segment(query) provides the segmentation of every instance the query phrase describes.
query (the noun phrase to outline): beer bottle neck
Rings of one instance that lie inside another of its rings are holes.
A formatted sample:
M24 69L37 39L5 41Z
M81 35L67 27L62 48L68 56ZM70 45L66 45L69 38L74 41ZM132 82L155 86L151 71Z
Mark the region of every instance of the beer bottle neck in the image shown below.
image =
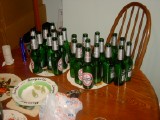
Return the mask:
M39 45L43 43L43 41L41 33L37 33L37 37L38 43Z
M107 46L105 50L105 57L107 58L111 58L112 54L111 50L111 46Z
M82 58L83 55L82 50L82 45L78 43L77 42L76 49L76 58Z
M38 43L36 39L35 38L34 36L31 40L31 49L34 50L38 49Z
M63 46L64 42L63 41L63 37L61 33L58 37L59 39L59 45L62 46Z
M47 38L47 46L52 46L52 38L53 37L49 36Z
M104 52L104 41L99 41L99 52L102 53Z
M96 33L95 31L95 36L94 41L95 39L94 43L99 43L100 34L101 33L97 31Z
M124 58L124 46L119 46L118 53L118 60L122 61Z
M126 56L129 57L131 56L131 42L127 42L126 51Z
M94 46L93 57L95 58L99 58L100 55L99 50L99 43L96 43Z
M76 48L77 40L75 39L73 39L71 45L71 52L72 54L76 54Z
M59 50L58 49L58 45L57 38L53 38L52 43L52 49L55 51Z
M87 63L91 62L91 55L90 48L85 48L85 55L84 59L85 63Z

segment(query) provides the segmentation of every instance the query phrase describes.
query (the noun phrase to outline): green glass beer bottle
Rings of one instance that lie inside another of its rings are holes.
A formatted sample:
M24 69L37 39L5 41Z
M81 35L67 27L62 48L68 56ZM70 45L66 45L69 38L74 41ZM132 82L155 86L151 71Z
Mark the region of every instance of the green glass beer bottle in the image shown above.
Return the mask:
M76 49L76 54L75 58L76 56L75 60L76 58L74 66L75 73L74 71L75 75L75 83L80 84L78 85L82 85L82 81L83 69L82 71L83 66L83 62L82 49L82 44L78 43L77 42Z
M31 56L30 54L31 58L31 68L33 72L34 73L38 73L42 72L42 70L40 66L38 52L38 43L36 39L34 39L36 38L32 36L31 39Z
M119 86L124 84L125 80L125 71L124 56L124 46L122 46L120 45L118 49L118 58L115 65L115 75L114 84Z
M66 53L67 55L66 50L64 47L63 35L64 34L60 31L58 35L59 48L59 52L60 51L62 55L63 69L66 69L68 65L68 63L66 61Z
M48 45L47 50L47 68L48 70L52 70L52 58L53 54L52 45L52 39L51 34L48 34L47 43L47 47Z
M117 41L117 33L113 33L112 36L111 44L112 56L112 60L114 64L115 64L115 63L117 59L118 50ZM106 42L106 44L107 44L107 43Z
M52 58L52 68L53 72L55 75L59 75L62 74L63 70L63 66L62 55L59 50L58 47L57 37L53 37L55 38L52 38L52 44L53 54L51 60Z
M131 41L127 41L126 48L126 56L124 60L125 67L126 73L126 79L124 80L129 81L131 78L132 73L133 61L131 57L131 48L132 44Z
M103 63L103 82L108 84L112 82L115 76L114 70L114 66L112 60L112 56L111 58L112 55L111 44L109 43L106 44L105 54L105 58L106 58L104 62Z
M99 31L96 31L94 37L94 44L97 43L99 43L100 33Z
M70 45L68 41L67 34L67 30L64 26L62 29L63 38L64 44L64 48L66 52L65 61L67 65L69 62L69 56L70 58L69 54L70 50Z
M38 54L41 68L44 69L46 69L47 64L47 60L46 51L43 45L43 41L42 37L41 32L37 32L37 35L38 47L39 45L38 50Z
M99 47L99 43L95 43L94 46L93 51L93 55L92 60L93 58L92 62L93 68L93 78L94 84L96 84L100 82L101 82L101 72L100 61L99 56L100 58Z
M93 67L91 63L91 48L85 48L84 64L83 68L82 71L83 69L83 74L82 78L83 86L85 89L91 89L92 88L94 84L93 79Z
M101 73L100 71L101 77L102 79L103 75L103 63L105 60L104 47L104 39L103 38L99 38L99 49L100 55L99 59L100 63L100 69Z
M71 44L71 49L70 58L71 56L70 63L70 75L73 79L75 76L75 71L74 67L75 65L75 61L76 49L77 39L72 39Z

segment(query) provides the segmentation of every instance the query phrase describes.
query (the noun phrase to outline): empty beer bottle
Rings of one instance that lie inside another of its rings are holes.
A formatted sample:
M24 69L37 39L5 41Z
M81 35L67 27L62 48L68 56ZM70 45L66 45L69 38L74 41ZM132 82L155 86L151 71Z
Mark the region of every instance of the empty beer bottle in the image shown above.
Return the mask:
M103 75L103 63L105 60L104 47L104 39L103 38L99 38L99 49L100 55L99 59L100 63L100 69L101 73L100 71L101 77L102 79Z
M131 41L127 41L126 48L126 56L124 60L125 68L126 73L125 71L126 75L126 79L124 80L129 81L131 78L132 73L133 61L131 57L131 45L132 47Z
M111 44L112 54L112 60L114 64L115 64L115 63L117 59L118 50L117 41L117 33L113 33L112 36Z
M46 69L47 63L46 50L43 45L43 41L42 37L41 32L37 32L38 48L38 53L40 65L42 69Z
M65 61L67 65L69 62L69 57L70 47L67 36L67 30L64 26L62 29L63 38L64 44L64 48L66 52Z
M53 54L52 45L52 39L51 34L48 34L47 43L47 47L48 45L47 50L47 68L48 70L52 70L52 58Z
M52 47L53 51L52 62L52 69L54 74L57 75L58 75L62 74L63 70L63 66L62 55L58 49L58 46L57 37L53 37L55 38L52 38Z
M93 79L93 68L91 62L91 48L85 48L84 64L83 69L83 77L82 75L83 87L86 89L91 89L92 88L94 84Z
M115 74L114 76L115 72L114 74L114 67L111 56L112 56L111 45L112 44L108 43L106 44L105 53L105 58L106 58L104 62L103 63L103 82L108 84L112 82L114 78Z
M118 58L115 65L115 75L114 84L119 86L124 84L125 80L125 71L124 56L124 46L122 46L120 45L118 49Z
M72 39L71 44L71 49L70 58L71 56L70 63L70 75L73 79L75 76L75 71L74 67L75 65L75 61L76 49L77 39Z
M67 55L66 50L64 46L63 35L61 31L60 31L58 36L59 48L60 53L61 51L63 64L63 69L66 69L68 65L68 63L66 61L66 53Z
M83 66L83 62L82 49L82 44L78 43L77 42L76 49L76 54L75 58L76 56L75 60L76 58L74 66L75 73L74 71L75 75L75 83L80 84L78 85L82 85L82 81L83 69L82 70Z
M99 47L99 43L95 43L94 46L93 51L93 55L92 60L93 58L92 62L93 68L93 78L94 84L96 84L100 82L101 82L101 72L100 61L99 56L100 58Z
M36 37L31 37L31 56L30 54L31 58L31 68L33 72L34 73L38 73L42 72L42 70L40 66L38 52L38 43L36 39L34 38Z
M94 44L97 43L99 43L100 33L99 31L96 31L94 37Z

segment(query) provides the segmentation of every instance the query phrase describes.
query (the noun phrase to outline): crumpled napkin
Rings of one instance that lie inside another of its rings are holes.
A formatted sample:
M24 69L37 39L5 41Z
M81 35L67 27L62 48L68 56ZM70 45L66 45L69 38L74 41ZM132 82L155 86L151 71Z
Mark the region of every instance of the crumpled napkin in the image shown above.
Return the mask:
M48 94L46 98L42 104L40 108L39 116L40 120L75 120L76 118L76 114L83 108L82 103L78 98L70 98L68 97L64 94L58 92L55 94Z
M12 65L14 63L14 59L13 58L10 64L6 64L5 60L2 64L2 67L6 65Z

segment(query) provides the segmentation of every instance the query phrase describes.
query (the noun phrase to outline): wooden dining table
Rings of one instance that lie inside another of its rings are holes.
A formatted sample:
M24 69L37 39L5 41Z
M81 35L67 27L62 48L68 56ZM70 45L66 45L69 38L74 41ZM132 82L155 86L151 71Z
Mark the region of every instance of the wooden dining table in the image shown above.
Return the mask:
M76 120L94 120L95 118L102 117L106 119L107 120L160 120L160 113L158 101L157 96L155 92L153 87L150 82L142 71L134 69L134 71L132 77L130 81L121 86L117 86L112 83L105 86L101 88L93 90L85 90L80 94L79 99L82 102L83 106L82 110L79 111L76 116ZM31 57L27 56L27 60L25 63L22 61L21 52L19 48L12 50L12 55L14 59L14 64L6 66L0 66L0 73L10 73L14 74L18 76L23 80L24 80L31 77L35 77L39 76L35 74L30 71L29 66L30 62L30 58ZM61 75L49 77L48 78L54 81L58 86L58 91L62 93L65 93L70 90L81 89L74 86L67 80L67 75L68 71L67 71ZM32 117L28 115L24 114L28 119L29 120L39 120L39 115L35 116L37 117ZM2 101L3 109L7 109L6 105L11 99L10 97L9 99ZM1 65L4 60L2 53L0 53L0 63Z

